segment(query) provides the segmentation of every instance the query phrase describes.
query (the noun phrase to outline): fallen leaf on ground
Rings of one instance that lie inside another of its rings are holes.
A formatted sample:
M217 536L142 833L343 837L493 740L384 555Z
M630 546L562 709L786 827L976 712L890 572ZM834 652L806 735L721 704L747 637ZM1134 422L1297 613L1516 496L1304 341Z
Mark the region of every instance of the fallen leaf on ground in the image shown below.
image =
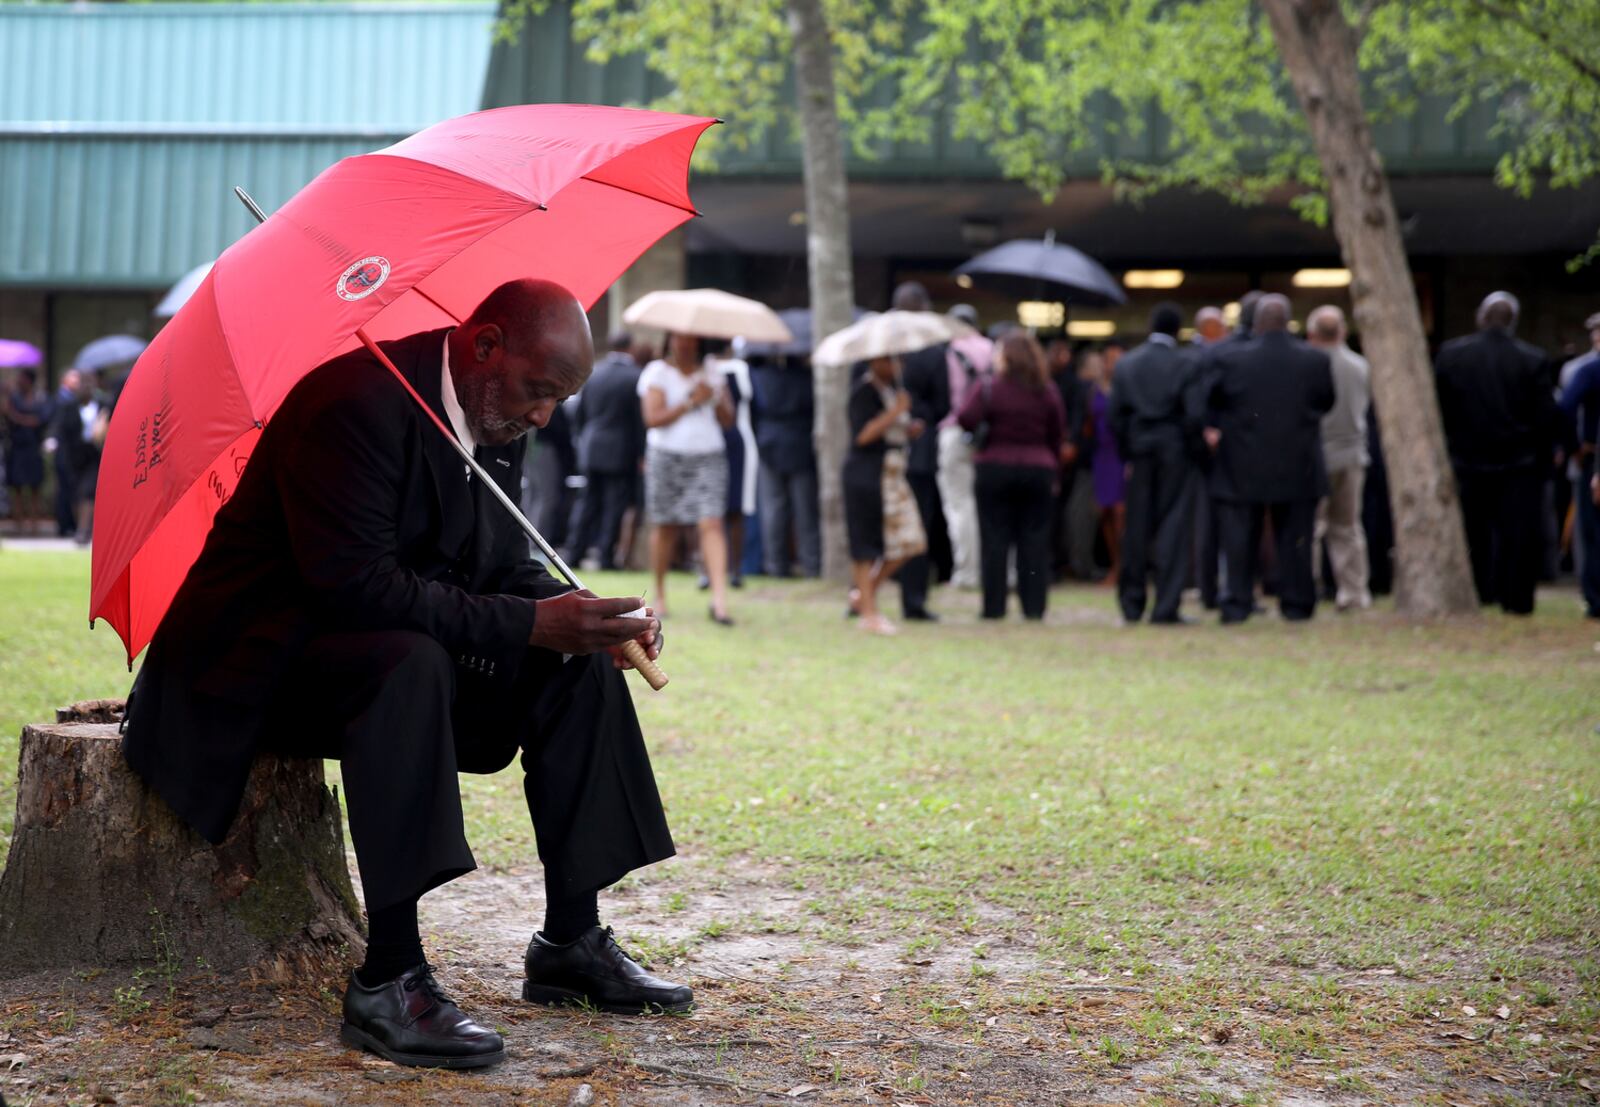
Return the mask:
M1508 1006L1502 1006L1497 1009L1495 1013L1497 1017L1503 1020L1509 1019L1510 1015L1510 1010Z
M1477 1012L1476 1008L1470 1005L1463 1005L1460 1010L1468 1016L1476 1016Z
M810 1094L819 1090L819 1086L812 1084L803 1084L788 1090L785 1095L789 1097L796 1098Z

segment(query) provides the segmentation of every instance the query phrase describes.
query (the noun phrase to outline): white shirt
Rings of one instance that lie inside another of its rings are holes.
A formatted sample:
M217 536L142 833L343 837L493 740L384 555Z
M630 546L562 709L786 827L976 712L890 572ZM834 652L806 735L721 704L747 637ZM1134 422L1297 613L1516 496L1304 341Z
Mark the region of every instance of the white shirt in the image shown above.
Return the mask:
M475 452L477 446L455 388L450 368L449 349L449 336L447 335L442 359L441 396L447 420L457 439L470 453ZM463 465L470 482L471 476L471 468Z
M671 423L664 426L650 428L647 433L647 446L677 454L700 455L724 452L725 446L722 429L717 421L714 397L687 411ZM642 372L637 387L637 394L642 398L650 388L659 391L669 408L676 408L686 403L696 381L703 379L710 381L703 366L692 375L686 375L664 359L650 361Z

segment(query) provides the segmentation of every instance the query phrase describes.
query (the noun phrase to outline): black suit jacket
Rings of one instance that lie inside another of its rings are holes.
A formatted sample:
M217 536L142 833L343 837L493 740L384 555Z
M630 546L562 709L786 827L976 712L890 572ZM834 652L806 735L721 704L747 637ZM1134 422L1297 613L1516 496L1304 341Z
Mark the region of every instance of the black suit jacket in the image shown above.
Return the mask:
M754 392L752 410L760 463L775 472L784 474L803 473L816 467L813 442L814 388L810 363L800 358L780 358L768 363L758 363L751 366L752 387Z
M596 364L593 373L583 388L571 413L571 423L576 439L576 461L579 471L609 474L636 474L645 449L645 429L637 386L641 371L631 357L622 352L610 352Z
M386 369L364 349L320 366L295 386L273 417L154 636L131 698L123 746L130 765L183 818L214 843L224 837L237 809L270 704L284 691L284 676L306 642L320 632L356 629L406 629L430 635L468 668L492 680L511 681L521 663L535 618L534 600L566 590L531 555L523 532L485 490L471 488L461 459ZM431 408L440 413L443 330L384 344L385 352ZM477 459L516 503L524 441L478 449Z
M1194 352L1180 349L1173 344L1150 340L1124 355L1117 364L1110 393L1108 417L1120 456L1125 459L1190 450L1199 435L1205 414L1198 391L1193 385L1199 362Z
M1223 434L1210 476L1210 494L1220 499L1245 502L1279 502L1319 498L1327 493L1327 478L1321 449L1320 420L1335 402L1329 357L1283 332L1274 332L1243 342L1217 344L1209 361L1208 379L1203 386L1211 421Z
M1501 328L1492 328L1446 343L1437 354L1435 369L1440 409L1452 462L1462 471L1494 471L1548 464L1555 440L1559 414L1552 397L1552 384L1545 352L1519 340Z
M942 344L902 356L902 384L911 399L911 416L926 423L926 432L910 443L907 459L908 473L933 474L937 468L937 425L951 410L947 359L948 344Z

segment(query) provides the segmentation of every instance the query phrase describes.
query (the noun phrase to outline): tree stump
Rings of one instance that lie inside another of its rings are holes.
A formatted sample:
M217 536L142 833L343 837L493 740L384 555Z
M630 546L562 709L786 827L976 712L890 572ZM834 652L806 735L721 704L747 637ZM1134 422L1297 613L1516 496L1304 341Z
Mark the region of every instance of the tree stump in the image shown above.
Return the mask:
M118 728L108 721L25 726L21 738L16 815L9 855L0 883L0 969L10 973L68 966L108 966L151 960L172 968L225 970L258 965L274 976L324 967L334 958L358 957L363 946L361 915L345 861L339 803L324 783L322 762L261 756L254 765L238 815L225 842L215 847L187 827L129 768L121 755ZM113 718L120 704L79 705L88 717Z

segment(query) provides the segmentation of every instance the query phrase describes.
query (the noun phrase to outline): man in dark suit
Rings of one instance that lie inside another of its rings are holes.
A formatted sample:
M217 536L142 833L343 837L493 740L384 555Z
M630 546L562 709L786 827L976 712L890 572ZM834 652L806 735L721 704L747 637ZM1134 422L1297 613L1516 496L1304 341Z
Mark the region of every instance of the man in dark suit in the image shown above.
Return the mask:
M1199 441L1204 414L1195 382L1197 354L1179 349L1176 338L1183 318L1177 304L1161 303L1151 313L1149 340L1121 358L1109 397L1109 421L1120 455L1127 467L1126 520L1118 585L1120 606L1125 620L1136 623L1144 616L1148 579L1153 571L1156 582L1152 624L1184 623L1179 607L1186 574L1193 513L1193 454Z
M1279 569L1279 607L1285 619L1302 620L1312 617L1316 600L1312 564L1312 538L1316 503L1328 491L1320 438L1320 419L1333 405L1335 397L1328 355L1305 346L1287 332L1291 306L1283 295L1267 294L1256 303L1252 339L1215 349L1203 389L1210 415L1206 438L1215 451L1210 483L1228 581L1221 605L1223 623L1243 622L1253 611L1257 559L1265 517L1271 517Z
M526 538L415 402L368 351L357 351L311 371L283 400L155 635L130 701L123 751L130 765L177 813L214 844L226 838L257 751L339 759L368 916L367 958L346 987L342 1039L403 1064L475 1067L504 1057L501 1036L472 1022L438 990L417 936L418 897L476 867L464 833L457 772L496 773L522 752L526 794L545 873L548 914L528 949L523 997L539 1002L580 1001L611 1010L684 1009L691 993L645 974L598 925L597 891L674 851L617 652L631 638L655 653L658 622L623 617L641 602L576 594L530 558ZM583 384L593 360L586 316L568 291L547 281L515 281L496 289L462 325L385 344L395 367L508 495L515 496L526 434Z
M1508 613L1529 614L1533 611L1541 541L1542 486L1552 456L1558 419L1545 352L1513 337L1520 306L1510 293L1492 292L1478 309L1478 333L1445 343L1436 357L1435 372L1442 420L1457 481L1476 588L1482 603L1498 603Z
M914 494L928 543L928 551L909 560L896 575L901 589L903 618L913 621L937 621L937 615L927 609L928 592L936 572L947 575L950 565L950 546L937 484L937 435L930 432L911 440L907 458L907 479ZM951 405L947 361L948 344L941 344L901 356L902 386L911 398L911 416L928 428L934 428L949 414ZM893 310L932 311L932 302L925 288L919 282L905 282L895 289L891 304Z
M645 430L637 387L641 369L630 354L633 338L621 330L610 337L608 354L597 362L592 375L571 404L570 424L576 439L576 463L585 483L574 504L566 561L576 566L591 547L597 545L601 569L614 569L623 516L633 499L645 446Z
M1198 460L1199 477L1195 518L1195 543L1196 575L1202 606L1207 610L1219 610L1226 591L1226 577L1223 569L1219 530L1217 520L1218 510L1210 491L1210 473L1213 461L1213 455L1207 450ZM1209 332L1213 337L1207 339L1200 362L1201 380L1214 376L1214 356L1216 352L1250 340L1256 306L1263 293L1258 290L1250 290L1240 297L1236 328L1231 332L1219 335L1217 328L1223 322L1220 313L1213 319L1196 317L1196 333L1202 337Z
M777 355L751 364L754 425L760 465L759 490L763 567L768 576L789 577L796 561L802 576L817 577L822 572L816 463L813 441L814 391L810 362L802 357Z

